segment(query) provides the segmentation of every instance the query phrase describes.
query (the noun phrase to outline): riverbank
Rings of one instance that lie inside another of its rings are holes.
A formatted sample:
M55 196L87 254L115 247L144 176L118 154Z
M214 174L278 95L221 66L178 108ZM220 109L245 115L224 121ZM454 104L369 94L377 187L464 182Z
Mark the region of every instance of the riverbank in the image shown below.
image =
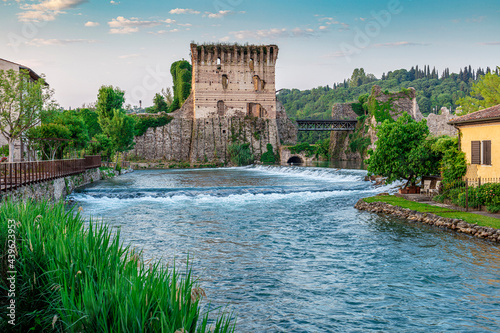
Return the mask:
M451 209L444 207L440 207L422 203L415 202L394 196L381 195L378 196L360 199L356 204L355 208L376 213L382 213L413 221L445 228L496 242L500 242L500 219Z
M189 269L182 273L160 261L143 261L142 253L123 243L121 236L105 223L90 222L87 228L81 213L70 210L62 203L38 202L31 201L14 203L9 201L0 206L0 292L0 332L50 331L121 332L131 331L136 332L209 332L207 322L210 311L201 310L200 301L205 294L193 277ZM212 322L217 325L215 332L234 332L233 319L222 313Z
M86 170L85 172L75 175L55 179L34 184L27 185L5 193L2 193L0 202L10 201L15 202L24 202L30 200L41 201L46 200L55 202L63 199L70 194L77 188L87 185L99 180L107 179L135 171L131 168L118 171L110 168L103 167Z

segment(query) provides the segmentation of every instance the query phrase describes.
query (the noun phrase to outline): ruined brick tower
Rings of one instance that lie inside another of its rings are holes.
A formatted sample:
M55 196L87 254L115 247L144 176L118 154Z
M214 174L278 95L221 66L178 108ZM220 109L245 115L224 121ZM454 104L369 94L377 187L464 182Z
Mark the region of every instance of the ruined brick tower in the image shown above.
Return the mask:
M193 70L192 85L193 89L194 115L195 119L219 117L243 117L247 116L270 119L276 119L275 68L279 48L275 45L248 46L230 45L201 45L191 44L191 51Z
M298 130L287 116L282 105L276 102L275 83L275 66L278 54L277 45L247 46L218 44L206 45L191 44L192 68L192 92L180 109L170 114L173 118L171 122L165 126L148 129L144 135L135 138L136 143L133 154L143 159L154 160L190 162L194 165L202 163L214 163L227 165L231 158L229 147L235 144L248 144L256 162L268 149L268 145L272 146L274 152L278 152L281 143L293 144L296 140Z

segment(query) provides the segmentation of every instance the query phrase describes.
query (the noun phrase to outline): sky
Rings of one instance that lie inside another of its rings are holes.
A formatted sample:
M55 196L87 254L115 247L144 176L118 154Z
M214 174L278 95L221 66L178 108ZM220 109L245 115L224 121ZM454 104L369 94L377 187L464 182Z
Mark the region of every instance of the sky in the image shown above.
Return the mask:
M302 90L341 82L350 76L355 68L362 68L378 77L391 70L427 65L434 66L441 72L446 66L455 73L468 64L474 68L500 65L500 2L496 0L381 0L312 0L306 1L284 0L213 0L209 1L121 0L0 0L0 58L19 63L45 75L60 105L68 109L95 102L99 87L103 85L117 86L126 92L126 104L150 106L155 93L173 84L169 69L173 62L182 59L190 60L189 43L218 42L260 44L278 44L279 52L276 73L276 89L297 88Z

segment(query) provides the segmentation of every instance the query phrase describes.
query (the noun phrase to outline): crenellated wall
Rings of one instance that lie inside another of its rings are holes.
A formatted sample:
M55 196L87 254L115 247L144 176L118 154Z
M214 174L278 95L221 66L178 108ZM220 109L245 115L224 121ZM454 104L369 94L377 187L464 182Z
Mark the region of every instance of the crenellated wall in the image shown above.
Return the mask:
M267 151L266 144L272 144L274 152L278 152L281 143L294 144L297 138L297 129L287 116L282 105L276 102L275 83L275 67L279 48L275 45L248 46L232 45L201 45L191 44L192 66L192 88L191 95L180 109L170 114L174 119L164 127L149 128L143 136L135 138L136 145L131 154L143 159L198 163L226 163L230 160L227 147L235 143L248 143L256 160L260 159L261 155Z
M275 69L278 53L278 47L274 45L246 46L232 45L201 45L191 44L191 50L193 69L193 76L192 81L194 105L194 118L237 117L249 116L272 119L276 119Z

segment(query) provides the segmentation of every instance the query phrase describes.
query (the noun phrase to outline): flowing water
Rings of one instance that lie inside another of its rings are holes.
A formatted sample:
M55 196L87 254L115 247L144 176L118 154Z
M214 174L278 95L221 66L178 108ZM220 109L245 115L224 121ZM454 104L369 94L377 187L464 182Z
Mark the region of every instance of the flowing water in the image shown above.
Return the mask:
M367 171L290 167L248 167L219 169L138 171L113 179L96 183L71 196L86 214L102 218L115 228L120 228L123 239L144 250L146 258L162 258L166 261L184 263L188 255L195 274L213 305L227 305L238 315L237 332L500 332L500 247L488 242L437 228L357 210L353 208L358 199L389 190L389 187L376 188L362 180Z

